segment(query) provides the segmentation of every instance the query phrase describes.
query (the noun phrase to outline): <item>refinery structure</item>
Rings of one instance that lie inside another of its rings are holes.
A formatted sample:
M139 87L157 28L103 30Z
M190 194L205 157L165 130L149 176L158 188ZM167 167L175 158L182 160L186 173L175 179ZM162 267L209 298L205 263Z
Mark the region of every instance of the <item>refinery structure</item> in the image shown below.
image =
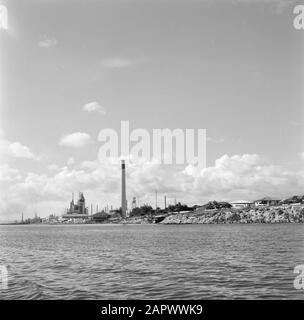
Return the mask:
M72 201L70 202L70 206L66 213L62 215L62 218L67 219L87 219L89 218L88 209L85 205L85 199L83 193L79 193L79 198L76 205L74 202L74 196L72 196Z
M125 222L129 218L131 213L128 209L128 202L126 196L126 167L125 160L121 160L121 207L118 209L109 209L108 204L103 210L98 210L98 205L96 206L96 210L93 214L93 205L90 206L90 214L89 209L86 205L86 201L83 193L81 191L79 194L79 198L75 205L74 198L74 194L72 195L72 199L69 207L66 211L61 217L61 222L84 223L97 223L108 222L113 223L121 221ZM136 196L133 199L131 206L131 212L136 211L138 209ZM157 204L157 190L156 195L155 213L159 212L158 211ZM152 207L145 203L144 206L153 211ZM165 204L166 202L166 195L165 197Z
M121 203L120 208L113 209L113 207L108 205L99 209L97 204L96 210L93 210L93 205L86 206L86 200L83 193L79 192L77 203L74 199L74 194L72 194L72 198L69 206L61 216L56 216L55 214L51 214L48 218L41 218L36 215L34 219L23 220L23 214L21 224L34 223L47 223L51 224L64 223L136 223L158 223L165 219L168 215L173 214L189 213L201 207L202 206L196 206L190 207L176 202L176 197L174 200L174 204L167 206L167 196L164 194L164 207L163 209L158 206L158 193L155 189L155 207L153 207L148 203L143 203L140 207L139 200L134 196L128 211L128 202L126 196L126 167L125 160L121 160Z
M89 213L88 207L86 207L86 203L85 199L84 194L79 192L79 198L76 205L74 199L74 194L72 195L72 199L70 203L70 206L62 216L62 219L67 220L80 220L78 219L85 220L104 220L110 216L117 216L117 210L106 210L98 211L98 206L94 215L93 213L93 209L91 205L91 216ZM122 181L121 188L121 210L120 215L124 220L127 216L127 211L126 188L125 162L123 159L121 162Z

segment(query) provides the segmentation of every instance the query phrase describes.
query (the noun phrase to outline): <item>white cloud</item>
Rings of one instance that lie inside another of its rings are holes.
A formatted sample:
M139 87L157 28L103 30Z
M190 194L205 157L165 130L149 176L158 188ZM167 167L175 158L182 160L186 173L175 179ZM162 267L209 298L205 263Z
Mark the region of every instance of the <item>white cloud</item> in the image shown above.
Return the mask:
M131 67L142 64L147 62L147 60L142 58L132 59L120 57L111 57L113 58L104 59L101 61L101 65L103 68L110 69L123 69Z
M80 148L88 145L92 143L93 142L89 134L80 132L78 132L74 133L68 134L62 137L59 143L60 145L75 148Z
M30 150L28 147L23 145L19 142L14 142L9 145L9 148L11 152L12 156L16 157L17 158L24 158L31 159L35 158L35 156Z
M39 158L27 147L19 142L12 142L6 139L0 137L0 159L9 158L11 157L14 158L37 159L36 160Z
M74 164L75 164L75 159L72 157L70 157L67 162L67 165L70 166Z
M297 4L295 0L231 0L229 1L236 5L255 5L253 4L266 5L273 6L275 9L277 13L281 13L284 9L290 7L291 5L295 5ZM222 2L227 2L227 0L219 0ZM209 1L211 0L207 0Z
M47 166L47 169L51 171L60 171L61 169L61 167L56 164L51 164Z
M83 107L83 111L90 112L88 113L92 113L96 112L101 114L104 115L106 114L106 109L97 102L95 100L94 102L90 102L84 105Z
M302 125L301 122L293 120L290 120L289 123L291 126L298 127Z
M3 164L5 165L0 165L0 183L4 182L6 183L14 181L15 182L21 179L21 176L18 170L10 167L8 164Z
M225 142L225 139L223 138L219 138L207 137L206 141L207 139L207 141L212 143L216 143L216 144Z
M214 164L200 171L191 166L166 166L153 161L143 161L138 164L127 164L127 197L129 201L134 196L139 198L141 203L149 203L154 205L155 197L155 190L158 190L159 198L159 204L162 205L164 195L167 195L167 203L173 203L174 199L191 204L201 204L211 200L226 200L230 201L238 199L254 200L263 196L275 196L284 198L289 195L301 193L304 188L304 171L289 170L278 165L274 165L268 160L257 154L244 154L231 156L225 155L216 160ZM109 203L119 207L120 201L120 185L121 179L120 164L111 160L101 163L97 161L85 161L78 166L57 168L48 175L44 174L29 173L23 178L12 168L4 167L0 176L3 180L9 181L0 188L0 215L14 214L25 207L25 211L31 212L31 204L37 203L40 215L49 214L49 208L51 207L57 210L56 214L61 214L63 210L68 204L72 192L83 191L89 203L99 203L102 207Z
M199 175L192 175L194 181L194 190L199 191L203 195L218 199L248 198L249 200L263 195L282 196L292 193L300 192L303 185L303 180L304 172L299 172L289 171L285 168L272 164L267 160L260 156L255 154L246 154L242 155L236 155L231 157L225 155L217 159L214 166L203 169Z
M58 42L55 38L47 38L42 40L41 39L38 43L38 45L40 48L44 48L47 49L55 46L59 43Z
M115 68L119 69L124 68L126 68L131 66L136 62L130 59L115 57L117 58L112 58L106 59L102 61L102 66L108 68L112 69Z

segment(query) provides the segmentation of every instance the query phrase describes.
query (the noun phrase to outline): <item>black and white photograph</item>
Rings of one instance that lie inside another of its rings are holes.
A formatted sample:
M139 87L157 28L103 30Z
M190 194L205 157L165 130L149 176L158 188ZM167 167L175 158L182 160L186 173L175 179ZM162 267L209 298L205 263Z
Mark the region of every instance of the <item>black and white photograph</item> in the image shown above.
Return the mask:
M304 46L304 0L0 0L0 303L9 300L85 300L100 301L97 320L115 316L120 319L138 316L154 318L193 314L203 319L204 301L245 300L304 300ZM146 301L145 309L139 310L127 301ZM148 304L149 300L162 301L163 306Z

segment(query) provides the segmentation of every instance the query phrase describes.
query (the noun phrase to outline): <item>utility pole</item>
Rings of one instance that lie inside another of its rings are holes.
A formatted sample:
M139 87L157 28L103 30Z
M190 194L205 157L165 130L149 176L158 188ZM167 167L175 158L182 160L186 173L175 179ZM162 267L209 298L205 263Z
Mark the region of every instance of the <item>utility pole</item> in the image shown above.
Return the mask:
M164 197L165 209L165 211L167 207L166 204L166 195Z
M157 189L155 192L155 200L156 206L155 204L156 208L156 213L157 211Z

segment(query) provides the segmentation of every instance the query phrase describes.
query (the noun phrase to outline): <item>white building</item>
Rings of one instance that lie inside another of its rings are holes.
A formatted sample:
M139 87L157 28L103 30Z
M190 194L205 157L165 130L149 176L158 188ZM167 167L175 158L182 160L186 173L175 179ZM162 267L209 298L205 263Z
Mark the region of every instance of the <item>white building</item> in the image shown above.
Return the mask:
M253 204L253 203L249 201L245 200L237 200L239 201L234 201L229 204L231 204L233 208L248 208L254 205Z
M264 198L257 200L253 203L255 203L255 206L274 206L279 205L280 201L279 199L268 197L264 197Z

